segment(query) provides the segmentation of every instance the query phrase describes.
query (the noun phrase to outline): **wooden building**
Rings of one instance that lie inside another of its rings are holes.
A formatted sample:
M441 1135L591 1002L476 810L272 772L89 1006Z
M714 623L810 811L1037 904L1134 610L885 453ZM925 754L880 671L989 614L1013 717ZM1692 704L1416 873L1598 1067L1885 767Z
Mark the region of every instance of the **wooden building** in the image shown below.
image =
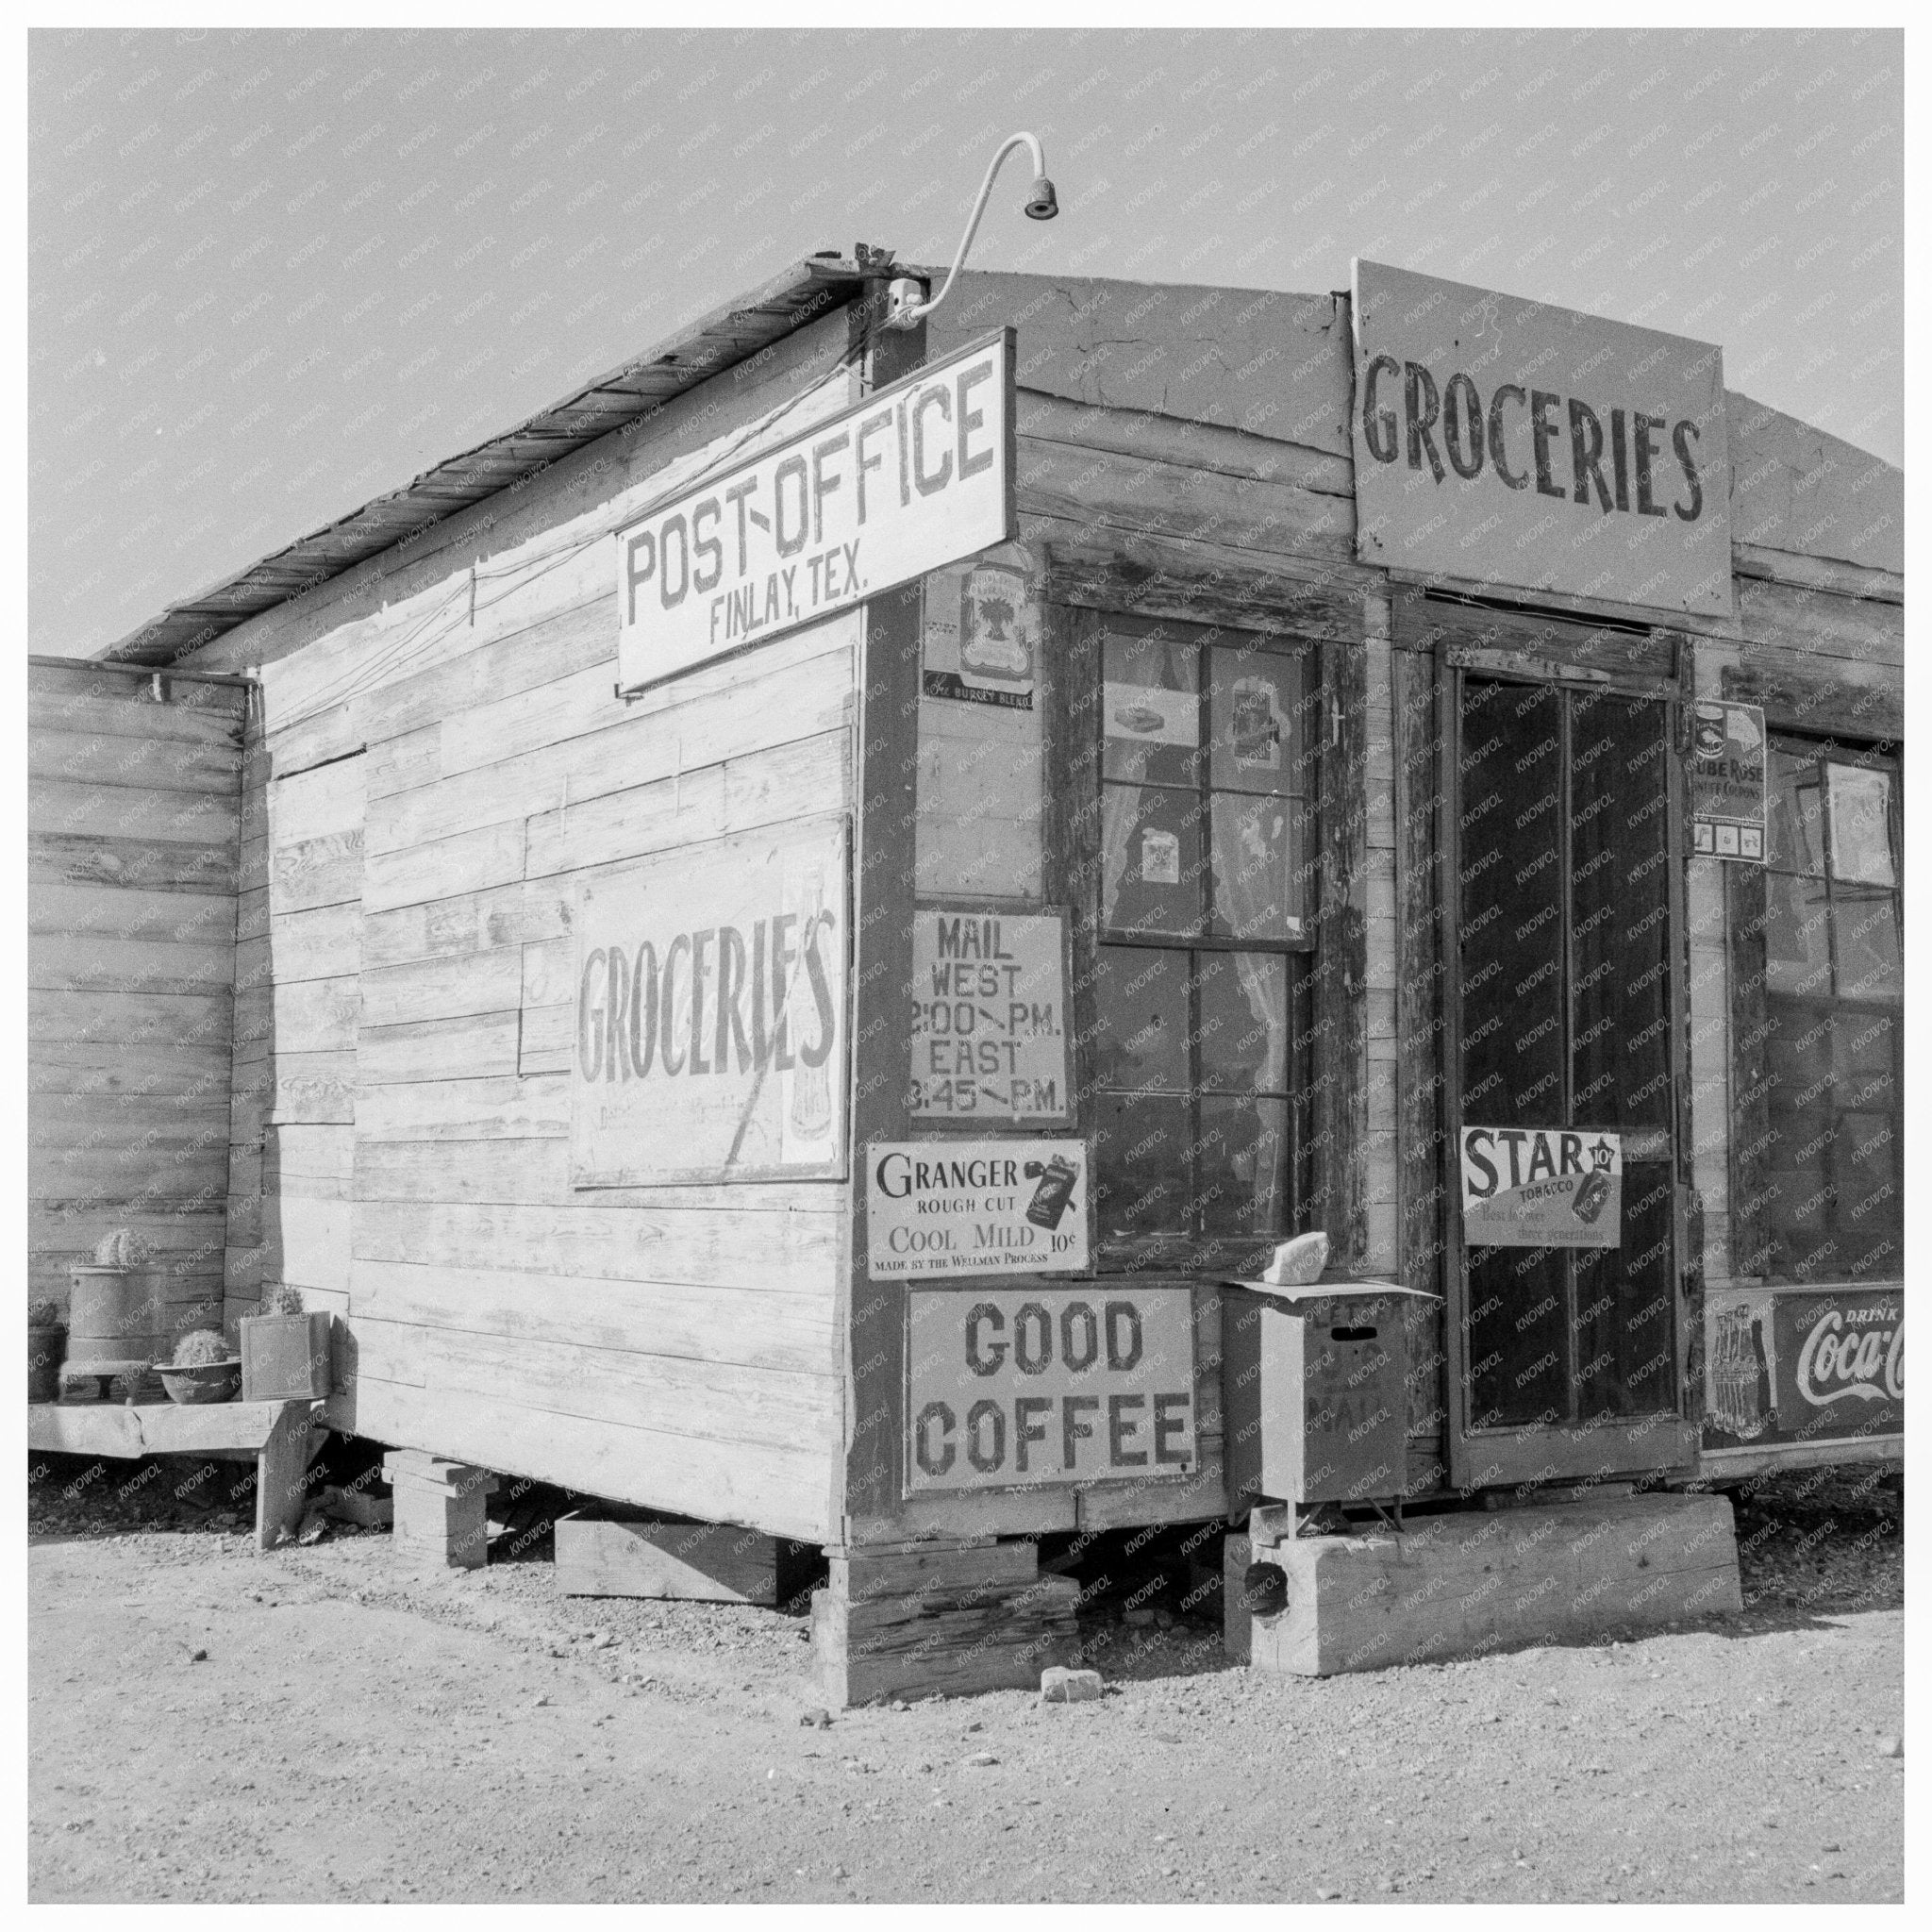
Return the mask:
M341 1319L336 1424L400 1448L825 1545L835 1559L819 1635L841 1695L1024 1674L1070 1613L1032 1562L1041 1533L1241 1516L1224 1472L1223 1290L1298 1229L1328 1231L1331 1274L1415 1287L1402 1478L1411 1500L1510 1486L1897 1455L1902 1428L1899 759L1902 744L1902 474L1723 385L1717 351L1586 318L1539 359L1552 310L1361 264L1355 297L967 273L928 324L879 327L890 263L865 252L808 261L544 414L162 615L108 654L123 665L252 681L239 771L224 1312L285 1280ZM825 617L721 591L702 638L653 664L650 624L703 552L675 504L824 424L815 489L866 490L864 396L907 379L872 482L915 513L943 458L959 503L996 456L1014 500L969 554L852 598L863 567L800 550ZM76 782L125 783L92 764L54 785L35 849L113 829ZM94 930L50 855L36 932ZM1006 441L968 444L980 343L1012 369L976 392ZM36 942L37 1011L59 1011L67 938ZM173 733L193 691L185 681L144 715ZM88 1118L47 1096L36 1138ZM217 994L187 974L182 1019Z

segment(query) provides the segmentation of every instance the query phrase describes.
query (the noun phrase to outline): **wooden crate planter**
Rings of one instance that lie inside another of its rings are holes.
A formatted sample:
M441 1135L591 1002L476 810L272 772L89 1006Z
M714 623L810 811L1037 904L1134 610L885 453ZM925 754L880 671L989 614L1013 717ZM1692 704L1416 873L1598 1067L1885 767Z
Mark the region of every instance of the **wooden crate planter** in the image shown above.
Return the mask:
M331 1317L326 1312L245 1317L239 1322L243 1401L279 1401L323 1399L332 1393Z

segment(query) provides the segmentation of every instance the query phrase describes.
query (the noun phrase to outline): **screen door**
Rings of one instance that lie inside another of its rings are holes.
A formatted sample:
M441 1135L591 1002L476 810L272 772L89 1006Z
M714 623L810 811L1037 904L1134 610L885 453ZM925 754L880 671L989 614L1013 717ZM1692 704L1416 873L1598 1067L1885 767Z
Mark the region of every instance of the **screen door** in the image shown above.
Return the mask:
M1498 1482L1682 1466L1693 1451L1682 1421L1675 1140L1679 987L1674 957L1672 713L1667 702L1595 688L1514 681L1457 673L1456 890L1457 1149L1465 1126L1570 1132L1602 1145L1606 1133L1621 1138L1623 1172L1614 1246L1482 1246L1466 1238L1459 1175L1451 1251L1460 1365L1452 1379L1452 1469L1457 1482Z

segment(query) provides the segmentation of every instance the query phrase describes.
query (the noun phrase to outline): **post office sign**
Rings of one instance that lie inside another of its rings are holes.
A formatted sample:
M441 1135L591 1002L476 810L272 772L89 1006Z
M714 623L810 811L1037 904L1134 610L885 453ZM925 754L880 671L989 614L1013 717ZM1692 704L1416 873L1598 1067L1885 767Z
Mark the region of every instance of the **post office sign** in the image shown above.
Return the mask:
M1187 1289L1142 1289L1126 1282L1072 1290L915 1290L907 1296L907 1492L984 1490L1188 1475L1197 1465L1192 1297Z
M1069 1107L1066 1026L1066 926L1063 913L1020 914L921 908L914 915L910 1114L916 1119L963 1119L991 1123L1065 1121Z
M620 684L634 691L814 622L1014 537L1014 332L1004 330L676 494L616 532Z
M1356 390L1353 422L1358 555L1367 563L1417 574L1724 617L1732 613L1730 482L1721 347L1357 258L1352 281Z
M1617 1247L1621 1241L1622 1135L1595 1129L1464 1126L1460 1138L1461 1195L1467 1246Z
M577 1002L571 1088L571 1172L576 1188L844 1175L846 1169L848 889L845 819L820 818L679 849L581 884L576 904Z
M867 1234L869 1276L874 1279L995 1274L1084 1272L1090 1264L1090 1149L1081 1139L999 1138L870 1144L867 1149Z

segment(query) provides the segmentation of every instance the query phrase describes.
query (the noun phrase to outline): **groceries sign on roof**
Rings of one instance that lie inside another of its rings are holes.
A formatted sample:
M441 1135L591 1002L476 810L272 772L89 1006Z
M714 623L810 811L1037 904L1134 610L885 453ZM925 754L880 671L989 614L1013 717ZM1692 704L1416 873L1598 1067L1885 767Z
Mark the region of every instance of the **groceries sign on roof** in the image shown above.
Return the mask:
M1008 540L1015 534L1013 478L1013 334L1008 329L732 464L728 446L709 474L617 531L620 680L625 690L637 689L802 627Z
M1359 558L1402 573L1724 617L1732 613L1729 468L1720 347L1359 259L1353 266L1355 386L1353 429Z

